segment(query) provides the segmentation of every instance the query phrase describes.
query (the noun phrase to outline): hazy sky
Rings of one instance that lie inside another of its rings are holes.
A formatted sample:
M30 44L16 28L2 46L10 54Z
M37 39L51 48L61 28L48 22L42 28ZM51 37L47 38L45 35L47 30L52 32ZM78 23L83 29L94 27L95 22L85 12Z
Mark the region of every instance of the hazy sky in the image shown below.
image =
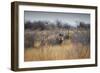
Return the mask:
M82 14L78 13L67 13L53 12L44 12L30 11L24 11L24 17L25 23L27 21L31 21L31 22L40 20L43 21L47 21L54 22L58 20L59 20L64 23L68 23L73 26L75 26L79 23L78 22L82 21L80 22L90 23L90 14L86 14L80 13Z

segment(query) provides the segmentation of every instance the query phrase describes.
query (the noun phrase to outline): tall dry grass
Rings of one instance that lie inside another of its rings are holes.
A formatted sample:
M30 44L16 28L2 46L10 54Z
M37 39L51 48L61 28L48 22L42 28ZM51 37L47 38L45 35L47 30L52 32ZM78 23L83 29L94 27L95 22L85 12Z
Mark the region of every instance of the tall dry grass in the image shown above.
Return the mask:
M52 60L60 60L75 59L79 59L90 58L90 49L89 45L83 45L80 43L74 44L76 43L74 43L69 40L71 39L67 40L60 45L57 45L53 46L49 45L38 47L40 46L37 47L25 49L24 54L24 61L37 61Z

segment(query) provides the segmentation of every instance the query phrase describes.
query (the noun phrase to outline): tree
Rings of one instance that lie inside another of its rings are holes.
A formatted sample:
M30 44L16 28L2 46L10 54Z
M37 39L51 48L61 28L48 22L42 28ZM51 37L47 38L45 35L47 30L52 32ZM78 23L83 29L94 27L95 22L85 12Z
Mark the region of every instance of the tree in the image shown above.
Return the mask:
M90 24L87 24L83 22L79 22L81 23L76 27L78 28L89 29L90 29Z
M23 27L26 29L32 29L32 24L29 20L28 22L25 22L25 26Z
M56 23L56 24L58 28L62 28L62 25L61 21L57 20Z

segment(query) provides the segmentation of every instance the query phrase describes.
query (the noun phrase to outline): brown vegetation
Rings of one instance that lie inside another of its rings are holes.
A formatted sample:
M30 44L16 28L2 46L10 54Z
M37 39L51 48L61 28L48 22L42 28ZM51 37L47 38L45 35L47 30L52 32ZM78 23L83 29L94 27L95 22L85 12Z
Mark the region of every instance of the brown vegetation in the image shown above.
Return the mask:
M56 24L52 24L48 22L44 22L38 21L39 22L29 23L25 24L24 39L24 61L36 61L53 60L61 60L78 59L90 58L90 24L88 24L80 23L80 25L76 27L75 27L65 24L62 25L62 23L58 22Z
M60 45L53 45L55 46L50 45L42 46L38 46L39 43L36 43L35 46L37 44L37 46L33 48L31 48L25 49L25 53L24 60L27 61L36 61L51 60L60 60L75 59L80 59L89 58L90 56L90 49L89 45L84 45L80 43L73 43L70 39L65 41Z
M51 60L60 60L75 59L80 59L89 58L90 56L90 51L89 47L85 47L80 44L79 43L77 48L75 48L69 41L68 46L67 45L55 46L54 47L50 46L45 47L35 48L25 50L25 61L36 61Z

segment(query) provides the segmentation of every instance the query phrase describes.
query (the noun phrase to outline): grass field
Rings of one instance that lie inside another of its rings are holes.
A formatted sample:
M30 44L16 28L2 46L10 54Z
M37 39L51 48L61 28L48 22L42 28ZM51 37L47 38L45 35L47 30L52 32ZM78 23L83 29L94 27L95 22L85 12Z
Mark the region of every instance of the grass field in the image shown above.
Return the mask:
M70 39L65 41L60 45L57 45L53 46L49 45L45 46L40 46L32 48L25 49L24 54L24 61L37 61L52 60L61 60L76 59L85 59L83 58L87 59L85 58L90 58L90 46L88 45L84 45L80 43L73 43Z

